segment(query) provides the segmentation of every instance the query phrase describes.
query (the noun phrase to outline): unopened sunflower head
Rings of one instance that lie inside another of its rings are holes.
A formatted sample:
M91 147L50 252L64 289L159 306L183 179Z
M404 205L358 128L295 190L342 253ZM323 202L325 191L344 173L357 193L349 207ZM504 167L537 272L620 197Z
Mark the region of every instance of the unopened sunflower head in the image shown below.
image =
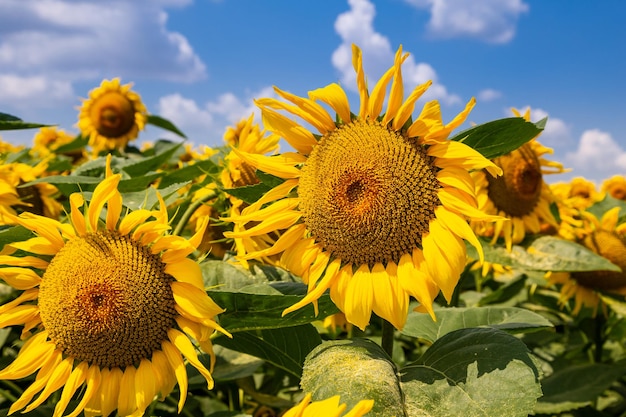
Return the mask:
M361 328L368 325L372 311L398 328L403 327L408 311L409 297L414 297L433 316L433 300L440 291L449 300L466 262L465 239L473 244L482 256L480 244L467 223L467 219L487 220L492 218L478 208L469 171L486 169L495 175L502 172L497 166L463 143L447 140L449 133L463 122L474 105L474 99L448 124L443 124L438 101L427 102L418 117L411 121L416 101L430 87L431 81L416 87L404 98L402 64L408 55L398 48L394 63L369 92L366 85L361 50L353 46L353 61L361 105L352 112L344 89L335 83L310 92L307 98L274 88L280 99L257 99L265 128L285 139L296 150L271 157L240 151L238 155L251 166L285 180L239 214L228 219L236 224L234 232L226 235L236 239L263 235L281 229L281 237L270 247L241 256L243 260L281 254L281 265L298 275L308 284L308 294L302 301L285 310L286 314L318 299L328 288L334 302L345 314L347 320ZM283 115L282 110L300 118L306 123L301 124ZM390 82L390 91L385 112L383 106ZM313 126L318 133L310 132L306 124ZM331 115L322 104L332 108Z
M183 356L206 378L209 390L214 385L210 372L199 360L192 339L213 358L210 336L215 330L227 333L215 321L215 316L223 310L206 295L199 265L187 256L195 250L201 236L201 231L188 240L171 234L164 202L158 210L143 209L123 214L123 200L118 188L121 175L112 173L107 159L106 178L96 187L88 204L78 192L70 196L69 224L28 213L13 218L14 222L34 232L36 236L25 241L10 243L16 255L0 255L0 279L21 293L15 300L0 306L0 327L23 326L22 337L26 340L14 361L0 371L0 379L22 379L37 374L32 383L10 407L10 413L23 409L27 412L39 407L56 391L63 389L55 402L54 416L64 415L70 401L78 391L79 402L69 416L76 416L84 410L87 415L108 415L116 409L120 415L141 415L157 395L164 399L178 382L180 391L179 413L185 401L188 383Z
M542 145L535 138L508 154L496 158L493 162L503 170L503 175L497 178L489 175L483 171L476 171L472 175L476 183L479 204L479 208L489 214L501 216L501 219L490 225L483 222L472 222L473 229L481 236L492 237L492 243L496 242L499 238L503 238L507 249L511 250L513 244L521 242L528 233L541 233L542 227L549 226L556 230L558 223L551 211L550 205L556 200L544 179L543 175L565 172L561 164L544 158L544 154L551 154L553 150ZM515 115L529 121L530 117L530 109L522 116L517 110L513 109Z
M100 86L90 91L89 98L84 100L79 112L78 126L83 136L89 138L89 144L96 155L102 150L124 149L129 141L136 139L140 130L144 129L147 119L147 110L139 95L131 90L132 84L121 85L118 77L111 80L103 80Z
M561 284L561 302L566 304L571 297L575 300L574 314L578 313L583 306L589 307L596 311L600 302L599 292L614 292L626 295L626 223L619 223L619 206L609 210L599 219L589 213L584 213L592 226L586 229L584 235L580 238L579 243L618 266L623 271L584 271L554 274L550 279L551 283Z

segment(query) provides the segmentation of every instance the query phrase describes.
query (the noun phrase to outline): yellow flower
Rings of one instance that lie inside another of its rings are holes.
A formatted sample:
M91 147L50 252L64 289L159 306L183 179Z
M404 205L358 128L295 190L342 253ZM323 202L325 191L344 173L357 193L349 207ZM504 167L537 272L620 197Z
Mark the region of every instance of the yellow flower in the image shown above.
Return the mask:
M232 149L226 156L224 161L225 165L220 176L221 182L226 189L253 185L260 183L256 173L256 167L249 163L241 156L240 151L248 154L265 155L278 151L280 136L273 134L267 135L260 129L259 125L253 122L254 114L247 119L240 121L235 128L229 127L224 136L224 140ZM279 235L275 233L268 234L234 238L235 252L241 257L247 253L268 249L274 244ZM228 212L229 216L234 217L239 216L246 205L240 198L227 194L231 205ZM266 264L276 264L276 258L270 256L261 258ZM241 259L242 266L248 267L247 260ZM238 231L240 226L234 225Z
M602 192L606 192L612 197L616 199L626 201L626 178L622 175L615 175L612 177L604 180L601 187Z
M16 146L8 142L5 142L0 136L0 155L5 154L11 153L15 153L23 149L25 147L21 145L20 146Z
M446 139L450 132L462 123L475 103L473 98L463 111L446 126L442 122L438 101L428 102L417 119L409 123L416 101L430 85L431 81L415 88L404 102L401 65L408 55L398 49L394 64L375 85L371 93L367 91L360 48L353 46L353 58L361 104L357 115L352 115L345 91L337 83L309 92L309 98L302 98L275 88L276 93L291 103L269 98L258 100L265 127L285 139L296 151L273 156L266 156L235 150L249 165L285 180L236 216L227 219L236 223L236 230L226 236L237 238L266 235L274 231L285 230L272 247L245 255L244 260L282 253L281 264L308 282L308 295L282 313L288 313L316 301L328 288L334 302L345 314L348 321L363 329L368 324L372 311L398 328L403 328L408 312L409 297L414 296L433 317L432 302L440 290L449 301L466 261L465 238L482 254L480 244L466 221L468 217L482 220L490 218L477 208L473 182L467 170L486 168L495 175L501 170L466 144ZM275 110L283 110L301 118L319 131L319 138L307 129ZM386 112L382 114L387 87L393 78ZM327 104L339 115L337 122L318 101Z
M61 146L71 143L76 137L67 133L63 130L55 127L42 127L33 139L33 146L30 152L31 155L42 158L46 157L57 150ZM83 158L82 151L79 150L76 155L71 155L76 157L77 160Z
M585 210L603 198L603 195L597 191L594 183L582 177L577 177L568 182L563 182L551 184L550 187L559 211L560 222L558 226L558 235L567 240L575 241L582 238L586 234L589 223L586 219L586 215Z
M90 91L89 98L84 100L79 113L78 127L83 135L89 138L89 144L96 155L103 150L124 149L130 140L134 140L138 135L139 131L144 129L147 118L147 111L139 95L131 90L132 84L121 85L118 77L111 80L103 80L100 86Z
M56 196L58 189L53 185L45 183L40 183L25 187L19 187L21 185L45 176L48 164L45 160L34 166L18 162L5 164L0 165L0 224L11 224L10 218L5 215L14 215L22 211L26 211L51 218L57 219L61 213L62 205L56 200Z
M618 224L620 207L616 207L607 211L600 220L586 212L586 217L591 221L593 228L586 232L580 243L596 253L604 257L621 268L622 272L608 271L584 271L569 273L552 273L548 278L552 284L562 284L560 300L562 304L567 303L569 299L574 298L575 302L573 313L577 315L583 306L591 308L596 311L600 302L599 291L605 291L626 294L626 223Z
M473 229L480 235L493 237L492 244L499 238L503 236L507 250L511 250L513 244L521 242L527 233L540 233L543 224L547 224L555 229L559 226L550 209L550 205L554 200L549 187L543 179L543 175L565 172L561 164L544 159L543 155L554 152L549 148L544 147L535 138L508 154L493 160L503 171L503 176L496 178L487 175L483 170L472 173L477 189L479 209L489 214L500 215L502 219L488 225L483 222L472 222ZM530 121L530 108L523 116L525 120ZM519 112L513 108L514 115L521 117Z
M0 327L23 326L22 337L26 340L14 361L0 372L0 379L21 379L36 374L31 384L11 406L9 413L22 409L28 412L38 407L54 392L63 388L55 404L54 416L63 416L71 398L79 391L79 402L69 416L76 416L84 410L86 416L108 415L117 409L119 415L141 415L155 397L165 398L178 382L180 391L179 413L184 405L188 384L183 355L207 380L209 390L214 386L210 371L199 361L192 339L213 358L210 336L216 329L227 334L213 319L222 310L206 295L199 265L187 257L198 244L201 233L188 240L167 234L169 228L167 214L162 199L160 210L138 210L122 216L122 197L117 189L121 176L110 171L110 156L107 160L106 177L96 188L88 205L79 192L70 196L70 224L27 213L15 218L15 222L35 233L36 237L9 246L33 254L21 257L5 255L0 257L0 279L22 293L15 300L0 306Z
M348 412L343 414L346 409L346 404L340 404L340 396L337 395L321 401L311 402L311 394L307 394L303 400L299 404L287 411L283 415L283 417L357 417L361 417L367 414L373 408L374 400L361 400Z

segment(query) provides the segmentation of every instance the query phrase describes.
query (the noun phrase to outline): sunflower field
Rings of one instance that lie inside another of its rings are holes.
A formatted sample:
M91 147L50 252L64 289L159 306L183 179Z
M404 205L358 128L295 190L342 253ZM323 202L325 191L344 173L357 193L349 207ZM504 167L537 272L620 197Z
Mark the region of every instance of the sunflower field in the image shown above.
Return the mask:
M350 103L342 86L331 83L301 97L275 87L277 98L256 98L261 120L252 115L226 130L221 147L196 146L172 122L149 112L138 93L118 79L104 80L81 102L76 134L0 112L0 348L0 415L55 416L360 417L421 417L626 416L626 177L615 176L598 185L581 177L559 183L557 174L569 171L539 141L547 120L530 121L530 111L459 130L476 104L473 98L453 120L443 121L438 101L419 101L431 82L404 90L402 66L408 55L399 48L388 70L378 81L366 78L360 48L353 45L352 59L359 95L358 103ZM139 142L147 124L181 139ZM10 144L11 130L33 129L31 146Z

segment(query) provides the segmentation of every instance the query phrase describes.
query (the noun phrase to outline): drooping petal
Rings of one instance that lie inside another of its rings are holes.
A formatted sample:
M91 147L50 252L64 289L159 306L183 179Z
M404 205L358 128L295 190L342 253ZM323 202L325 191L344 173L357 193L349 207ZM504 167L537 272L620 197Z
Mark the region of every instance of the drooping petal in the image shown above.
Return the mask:
M309 98L313 100L319 100L329 105L340 117L344 124L350 123L351 119L351 115L350 108L347 96L344 90L335 82L324 87L309 92Z

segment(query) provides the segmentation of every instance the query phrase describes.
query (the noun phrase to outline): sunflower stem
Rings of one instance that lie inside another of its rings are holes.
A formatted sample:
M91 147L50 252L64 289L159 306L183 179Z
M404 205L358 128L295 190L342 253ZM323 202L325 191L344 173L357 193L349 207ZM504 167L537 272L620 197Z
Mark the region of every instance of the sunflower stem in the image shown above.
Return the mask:
M392 357L394 340L394 333L395 329L393 325L385 319L382 319L382 336L381 345L383 349L388 355L390 358Z
M175 229L173 233L175 235L181 235L181 234L189 220L195 211L200 207L206 202L216 197L217 193L213 192L206 195L196 201L191 203L187 209L183 214Z

